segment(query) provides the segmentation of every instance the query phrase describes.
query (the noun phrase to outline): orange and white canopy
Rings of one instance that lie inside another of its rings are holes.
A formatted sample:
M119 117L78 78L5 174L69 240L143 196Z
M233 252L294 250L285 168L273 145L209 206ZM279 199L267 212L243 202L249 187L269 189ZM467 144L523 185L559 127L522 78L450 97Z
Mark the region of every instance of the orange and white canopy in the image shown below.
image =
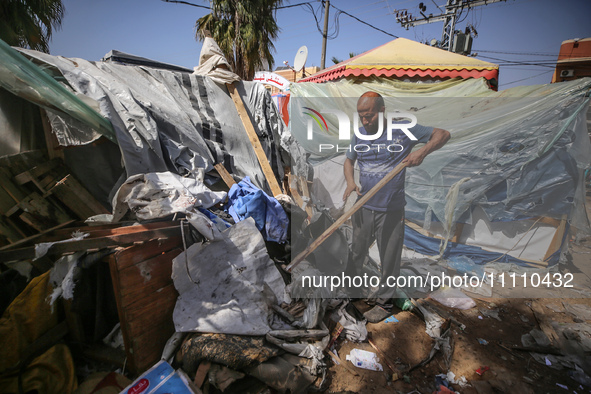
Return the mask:
M475 58L461 55L402 38L398 38L385 44L325 69L316 74L301 80L298 82L324 82L349 77L371 76L401 78L416 77L443 79L459 77L464 79L475 78L498 79L498 73L499 65L479 60Z

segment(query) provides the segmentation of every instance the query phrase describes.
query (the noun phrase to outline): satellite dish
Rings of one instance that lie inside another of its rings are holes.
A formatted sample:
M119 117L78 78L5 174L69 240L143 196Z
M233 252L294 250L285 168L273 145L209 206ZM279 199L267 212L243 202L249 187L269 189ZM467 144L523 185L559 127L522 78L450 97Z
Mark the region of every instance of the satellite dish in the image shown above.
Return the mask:
M301 46L303 47L300 47L295 57L294 62L294 68L296 72L297 72L301 71L304 67L307 59L308 54L308 50L306 46Z

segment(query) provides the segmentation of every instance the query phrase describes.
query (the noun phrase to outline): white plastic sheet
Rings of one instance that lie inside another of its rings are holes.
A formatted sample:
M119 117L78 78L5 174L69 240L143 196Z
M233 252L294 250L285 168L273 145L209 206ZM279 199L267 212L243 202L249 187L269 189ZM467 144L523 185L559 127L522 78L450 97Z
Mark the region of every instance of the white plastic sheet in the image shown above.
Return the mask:
M177 332L203 332L245 335L263 335L270 331L273 312L271 305L277 305L284 301L284 282L279 272L267 254L264 241L251 217L231 227L223 233L224 239L217 242L193 245L186 251L187 259L184 252L174 259L172 277L179 296L173 314L174 323Z

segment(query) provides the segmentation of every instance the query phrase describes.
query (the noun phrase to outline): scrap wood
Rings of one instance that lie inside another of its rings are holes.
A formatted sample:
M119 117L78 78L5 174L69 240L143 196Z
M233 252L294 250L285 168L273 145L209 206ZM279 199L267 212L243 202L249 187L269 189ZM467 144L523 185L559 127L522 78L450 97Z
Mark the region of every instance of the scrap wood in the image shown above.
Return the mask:
M358 200L356 202L350 210L345 213L338 219L322 234L303 251L295 257L293 261L286 267L286 271L289 272L300 263L319 246L335 231L343 224L358 210L382 188L392 179L406 167L406 163L400 163L384 177L373 187Z
M141 241L146 241L159 238L166 238L180 236L180 227L178 223L172 224L169 222L167 227L165 227L137 232L132 232L124 234L83 239L78 241L74 241L54 244L47 253L56 255L92 249L97 249L121 246L135 243ZM4 261L27 260L35 259L35 246L29 247L0 251L0 260Z
M53 231L66 227L71 224L75 222L75 220L71 220L63 223L58 224L58 225L43 231L37 234L19 240L10 244L0 247L0 251L11 249L17 246L19 246L43 236Z
M241 97L233 84L226 84L227 88L234 103L239 116L246 131L250 142L255 152L255 153L273 196L276 196L283 193L279 185L265 153L262 147L257 134L247 112Z
M200 364L198 368L193 383L199 388L201 387L209 370L211 366L211 362L203 360Z
M214 165L214 167L217 171L228 188L230 188L236 183L232 177L226 169L221 163L217 163L219 164Z

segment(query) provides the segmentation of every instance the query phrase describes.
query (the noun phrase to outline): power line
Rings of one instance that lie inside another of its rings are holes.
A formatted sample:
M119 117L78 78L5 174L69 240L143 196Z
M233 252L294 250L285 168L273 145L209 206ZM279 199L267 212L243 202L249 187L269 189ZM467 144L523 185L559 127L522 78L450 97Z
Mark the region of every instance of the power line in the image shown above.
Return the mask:
M176 3L183 4L195 7L202 8L209 10L211 10L212 9L208 6L199 5L180 0L160 0L169 3Z
M394 38L399 38L398 36L394 35L383 30L377 27L372 25L369 23L362 20L357 17L342 10L338 8L331 4L330 6L332 7L339 12L348 16L358 21L359 22L364 24L374 29Z
M548 70L538 74L534 75L529 77L517 80L507 83L503 83L503 86L509 85L526 80L527 80L543 75L554 71L552 70Z
M515 61L486 56L477 56L482 58L489 59L497 61L505 62L504 66L505 65L532 65L536 66L545 67L555 68L556 64L555 60L554 62L549 61L546 63L539 63L523 61Z
M518 52L498 51L486 50L482 50L472 49L473 52L477 52L502 54L515 55L536 56L540 56L557 57L557 55L555 54L543 53L538 53Z

